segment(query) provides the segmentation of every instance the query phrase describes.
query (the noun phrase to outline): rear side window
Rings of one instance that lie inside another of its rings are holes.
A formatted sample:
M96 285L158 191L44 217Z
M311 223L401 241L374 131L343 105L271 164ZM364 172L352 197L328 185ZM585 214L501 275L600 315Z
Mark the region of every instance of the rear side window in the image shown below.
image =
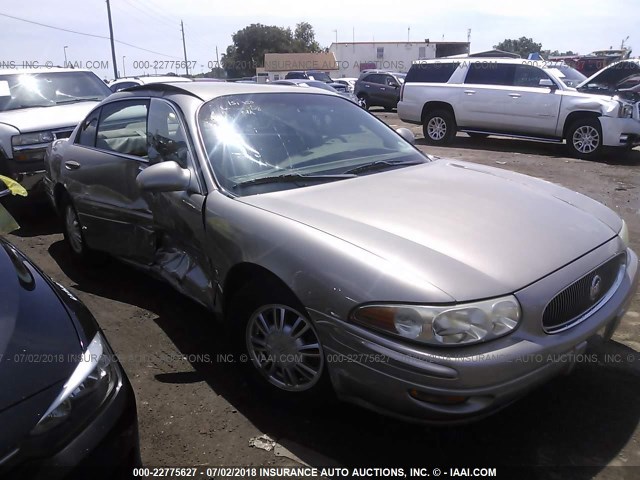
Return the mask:
M362 81L378 84L385 84L385 75L377 74L372 74L365 76Z
M103 106L97 130L96 147L104 150L147 158L147 123L148 101L142 100L130 100L111 103Z
M448 82L453 73L457 68L459 64L457 63L420 63L412 65L406 77L405 82L408 83L413 82L436 83L444 83Z
M468 65L469 70L465 79L465 84L496 85L504 85L506 86L513 85L514 75L516 64L503 64L487 62L474 62Z

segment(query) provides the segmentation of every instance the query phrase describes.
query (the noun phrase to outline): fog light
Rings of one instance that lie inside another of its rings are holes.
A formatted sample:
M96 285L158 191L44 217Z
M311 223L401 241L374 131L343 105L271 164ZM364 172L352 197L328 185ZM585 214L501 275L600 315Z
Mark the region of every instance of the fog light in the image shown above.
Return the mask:
M435 395L420 391L414 388L409 390L409 395L413 398L421 401L435 404L448 405L456 405L464 403L469 399L469 397L463 396L453 396Z

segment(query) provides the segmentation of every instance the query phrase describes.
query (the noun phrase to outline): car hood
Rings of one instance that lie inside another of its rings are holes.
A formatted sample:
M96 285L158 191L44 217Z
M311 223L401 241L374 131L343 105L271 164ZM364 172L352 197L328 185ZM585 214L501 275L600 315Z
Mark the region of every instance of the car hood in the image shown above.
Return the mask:
M457 161L438 160L429 163L322 185L244 197L240 201L302 223L348 242L415 272L459 302L515 292L569 263L614 237L623 225L620 218L608 208L582 195L547 182L504 170Z
M82 350L78 334L67 311L49 284L31 264L8 243L0 240L0 382L5 388L0 389L0 413L57 383L68 378L77 364Z
M617 86L629 77L640 73L640 60L624 60L610 65L597 72L585 80L576 87L580 91L599 93L597 92L608 93L612 94L616 92ZM589 85L597 86L597 88L590 88Z
M98 101L82 101L82 102L70 104L47 107L38 107L0 112L0 123L12 126L17 129L22 133L44 130L53 130L60 128L75 127L80 121L84 119L91 109L99 103Z

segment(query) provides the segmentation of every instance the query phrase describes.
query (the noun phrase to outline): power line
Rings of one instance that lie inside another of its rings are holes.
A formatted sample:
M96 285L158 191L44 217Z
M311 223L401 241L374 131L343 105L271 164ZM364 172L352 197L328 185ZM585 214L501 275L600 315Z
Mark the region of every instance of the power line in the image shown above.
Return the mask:
M60 31L91 37L109 40L110 38L106 36L99 35L86 33L54 26L18 17L6 14L0 12L0 16L1 16L28 23ZM180 57L169 55L140 47L120 40L115 40L116 43L122 44L133 48L169 58L180 59Z

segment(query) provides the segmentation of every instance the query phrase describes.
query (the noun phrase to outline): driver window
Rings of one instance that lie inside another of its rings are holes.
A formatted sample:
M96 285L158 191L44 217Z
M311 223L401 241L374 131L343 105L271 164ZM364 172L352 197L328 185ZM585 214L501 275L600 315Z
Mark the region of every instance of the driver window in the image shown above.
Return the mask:
M147 141L149 161L151 164L166 161L174 161L179 164L182 168L188 168L189 160L186 134L176 111L167 103L161 100L153 99L149 111Z
M514 84L515 86L530 87L539 87L539 81L542 79L551 79L542 69L533 66L525 65L517 65L515 69Z

